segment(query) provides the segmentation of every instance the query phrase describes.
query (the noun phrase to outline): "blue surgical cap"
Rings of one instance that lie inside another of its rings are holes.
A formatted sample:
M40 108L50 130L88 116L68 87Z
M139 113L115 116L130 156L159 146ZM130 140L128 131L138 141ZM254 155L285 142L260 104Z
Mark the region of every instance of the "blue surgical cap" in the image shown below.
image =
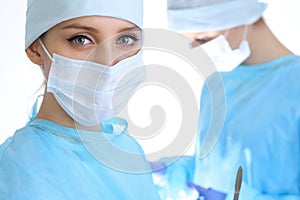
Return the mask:
M143 0L27 0L26 26L25 49L26 49L38 38L45 32L50 29L54 26L64 21L75 18L79 17L88 16L104 16L113 17L125 20L131 22L139 27L142 27L143 19Z
M243 25L248 25L253 23L257 21L262 15L267 5L256 0L168 0L168 20L169 28L177 31L190 32L203 32L221 30L227 29Z

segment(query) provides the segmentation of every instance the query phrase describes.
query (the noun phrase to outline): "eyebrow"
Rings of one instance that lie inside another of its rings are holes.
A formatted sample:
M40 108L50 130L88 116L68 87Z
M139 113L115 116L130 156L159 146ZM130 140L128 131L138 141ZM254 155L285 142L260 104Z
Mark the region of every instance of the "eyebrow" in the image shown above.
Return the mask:
M71 24L63 27L61 28L62 30L69 29L80 29L89 31L97 33L99 32L98 30L92 27L79 24L75 23L76 24Z
M118 34L119 33L126 31L137 30L141 31L142 29L136 26L131 26L133 27L126 27L118 30Z
M90 26L86 26L81 24L76 23L62 27L62 30L69 29L80 29L85 30L96 33L99 33L99 29L98 31L97 29ZM125 27L118 30L118 33L126 31L135 30L141 30L140 28L136 26L131 26L133 27Z

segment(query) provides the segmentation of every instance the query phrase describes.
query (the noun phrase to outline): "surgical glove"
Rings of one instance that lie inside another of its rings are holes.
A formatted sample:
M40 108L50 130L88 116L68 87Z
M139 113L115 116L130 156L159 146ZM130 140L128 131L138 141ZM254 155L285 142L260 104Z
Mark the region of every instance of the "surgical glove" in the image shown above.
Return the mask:
M192 175L194 165L193 164L193 158L188 156L184 157L180 157L179 159L167 166L166 163L170 163L168 159L172 158L166 158L159 161L150 163L150 165L153 171L153 179L162 200L196 200L199 195L197 191L194 187L190 187L186 184L191 178L191 173Z
M188 182L187 184L190 188L194 188L198 191L199 195L199 199L212 200L225 200L227 195L225 193L214 190L210 188L206 189L191 182Z

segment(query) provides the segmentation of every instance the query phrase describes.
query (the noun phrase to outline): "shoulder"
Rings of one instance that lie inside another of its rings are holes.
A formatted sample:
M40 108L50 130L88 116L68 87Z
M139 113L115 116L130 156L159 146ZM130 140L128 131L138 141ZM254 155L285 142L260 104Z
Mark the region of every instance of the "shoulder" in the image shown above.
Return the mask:
M43 131L31 126L26 126L23 128L16 131L14 135L6 140L7 141L0 146L0 181L0 192L2 195L16 199L34 199L45 198L45 196L39 196L39 194L45 194L45 190L49 191L53 189L53 191L46 194L52 195L51 193L55 191L47 181L40 176L47 166L43 165L43 161L49 159L49 154L45 154L46 145L43 145Z
M32 126L26 126L21 129L17 130L14 135L6 140L6 142L1 145L0 150L0 169L2 165L7 167L16 165L23 166L23 168L30 168L32 169L39 166L39 163L35 162L38 160L42 161L51 159L56 151L55 141L53 136L46 131L38 127Z
M16 150L21 148L25 145L27 144L28 136L29 138L33 130L30 130L28 126L23 127L23 128L16 131L13 136L9 137L0 147L0 160L13 149L17 149Z
M38 130L34 127L28 126L26 126L16 131L13 136L9 138L1 145L0 152L0 159L6 154L12 151L14 152L18 152L23 153L26 149L37 148L37 146L32 144L35 143L39 143L41 142L41 138L39 132L43 132L42 130Z
M295 90L299 91L300 89L300 83L299 79L300 75L300 56L295 55L286 56L286 57L284 61L286 62L282 62L280 66L276 77L281 81L283 85L287 85L289 88L289 90Z
M264 64L266 67L266 68L275 73L297 74L297 76L300 72L300 56L294 54L290 54L279 58Z
M288 70L289 69L293 69L299 72L300 70L300 56L296 55L289 55L287 56L286 56L282 58L283 62L281 64L280 62L280 67L282 67Z

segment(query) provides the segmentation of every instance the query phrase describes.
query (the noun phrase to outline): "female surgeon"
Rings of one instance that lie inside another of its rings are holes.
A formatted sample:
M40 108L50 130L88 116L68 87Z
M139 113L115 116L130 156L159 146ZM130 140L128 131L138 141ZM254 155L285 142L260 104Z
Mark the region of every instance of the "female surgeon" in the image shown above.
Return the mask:
M136 200L145 199L154 200L159 198L154 186L147 162L140 146L126 131L126 121L114 117L126 104L134 90L145 77L141 59L141 50L143 10L142 0L128 0L124 1L114 0L107 1L101 0L71 0L28 0L26 24L26 52L29 59L35 64L41 67L46 79L46 88L39 111L33 113L31 121L3 143L0 147L0 199L101 199L114 200L125 199Z
M216 73L207 78L202 91L197 143L194 156L181 158L167 169L167 178L174 181L169 183L172 188L183 188L187 187L186 183L190 181L189 186L198 190L202 198L215 200L222 199L234 199L236 171L240 165L243 170L243 174L240 195L241 200L293 200L300 199L300 81L300 59L280 43L272 33L261 17L266 5L255 0L168 0L168 17L170 28L183 33L191 39L191 43L194 48L202 48L210 57L216 68L221 73ZM177 180L178 173L185 174L185 179ZM221 78L223 87L215 87ZM209 141L212 135L220 135L213 141ZM221 98L212 99L213 96ZM218 120L223 123L216 123ZM179 195L174 193L169 195Z

